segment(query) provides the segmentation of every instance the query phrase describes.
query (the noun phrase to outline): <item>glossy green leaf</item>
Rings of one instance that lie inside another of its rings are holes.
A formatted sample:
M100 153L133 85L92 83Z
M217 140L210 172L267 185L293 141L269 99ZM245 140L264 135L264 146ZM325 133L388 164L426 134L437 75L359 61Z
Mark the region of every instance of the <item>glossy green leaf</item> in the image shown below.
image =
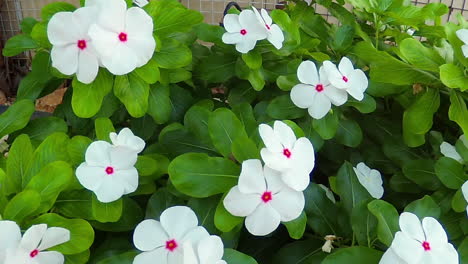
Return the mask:
M111 132L115 132L115 129L113 125L111 120L107 118L97 118L94 123L95 123L95 128L96 136L98 140L102 140L110 142L110 138L109 136Z
M267 108L267 112L270 117L274 119L296 119L302 117L307 114L306 110L298 108L299 107L295 106L291 100L289 95L280 95L282 96L275 97L269 104Z
M307 217L305 213L306 212L302 212L300 216L298 218L288 222L283 222L286 227L291 238L296 239L300 239L303 237L306 227L307 221Z
M6 205L3 215L2 214L3 219L11 220L19 223L23 221L26 217L30 216L39 208L41 201L41 197L39 193L33 190L26 190L19 193L12 198Z
M30 162L33 156L34 149L29 139L28 135L19 135L15 140L11 146L6 164L6 172L8 176L7 180L4 187L6 195L13 193L18 193L22 188L22 180Z
M25 99L24 100L20 100L16 102L8 108L5 112L0 115L0 138L6 135L21 129L25 127L28 123L30 118L35 111L35 107L33 102L29 100Z
M169 39L165 39L159 52L156 52L154 58L155 61L160 68L171 69L181 68L190 64L192 60L192 54L190 49L175 40Z
M440 181L448 188L453 189L458 189L468 180L468 176L465 172L462 164L453 159L445 157L441 157L435 164L435 172Z
M149 97L148 104L148 113L154 120L158 124L163 124L169 121L170 117L171 117L172 107L170 96L170 87L159 84L155 84L150 87Z
M390 246L394 238L395 233L399 230L399 216L397 210L389 203L382 200L375 200L371 202L367 205L370 212L376 217L378 221L377 230L377 236L381 242L388 246Z
M441 66L440 67L440 78L443 84L450 88L458 88L462 91L464 91L468 89L468 77L466 77L462 69L453 64L445 64Z
M337 142L349 147L357 147L361 143L363 138L363 134L361 129L359 125L356 121L348 119L343 119L345 120L341 120L338 124L338 129L337 129L335 138Z
M328 256L323 260L322 264L340 264L355 263L378 264L384 252L378 250L366 247L358 246L356 247L340 248Z
M131 116L136 118L141 117L145 115L148 109L148 101L150 88L148 83L147 83L137 75L135 73L131 73L127 75L116 76L114 84L114 93L117 98L124 104L127 110Z
M412 202L406 206L404 211L406 212L410 212L416 215L421 219L425 217L432 217L437 219L440 217L441 211L440 207L439 206L430 196L426 195L423 198L416 200Z
M406 177L421 187L428 190L437 190L441 185L441 183L437 177L434 171L434 161L428 159L422 160L414 160L406 162L403 167L403 172Z
M338 171L336 181L336 187L345 208L351 216L351 214L353 209L362 201L367 200L372 198L369 193L360 183L353 169L353 166L349 162L345 162Z
M10 57L15 56L25 51L26 51L38 48L40 46L31 37L25 34L20 34L8 39L2 51L2 55L6 57Z
M224 252L223 260L224 260L230 264L258 264L257 261L253 258L245 254L240 252L233 249L225 249Z
M208 122L208 128L211 139L213 143L216 148L223 156L228 157L230 156L233 142L240 138L248 138L244 127L240 121L232 111L226 108L220 108L215 111L211 113Z
M103 223L110 222L115 222L119 220L123 212L122 210L123 208L123 204L122 199L119 199L113 202L108 203L104 203L100 202L94 194L92 196L92 210L93 218L98 221Z
M216 228L223 232L228 232L232 231L235 227L243 223L244 219L245 218L234 216L228 212L224 206L223 201L225 197L225 194L220 200L216 208L216 209L214 217L214 221Z

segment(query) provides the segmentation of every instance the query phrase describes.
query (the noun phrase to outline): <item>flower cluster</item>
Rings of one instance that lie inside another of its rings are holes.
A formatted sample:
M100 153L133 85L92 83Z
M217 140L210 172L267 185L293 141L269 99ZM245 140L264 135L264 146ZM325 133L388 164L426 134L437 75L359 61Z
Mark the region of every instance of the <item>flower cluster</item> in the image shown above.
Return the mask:
M81 185L95 193L99 202L108 203L119 199L124 195L134 192L138 186L138 172L134 166L136 163L138 154L144 149L145 143L142 139L134 135L130 129L124 127L119 134L114 133L110 133L110 138L113 144L103 141L97 141L92 143L87 149L85 155L85 161L76 170L76 176Z
M146 64L151 58L157 45L152 35L153 29L153 22L151 17L142 9L138 7L133 7L127 10L127 3L123 0L108 1L102 0L87 0L85 6L73 12L58 12L50 19L47 29L48 38L53 46L51 52L52 66L56 68L62 73L68 75L76 74L78 80L83 83L88 84L94 81L97 76L100 66L107 68L110 72L116 75L124 75Z
M313 146L309 140L304 137L297 139L292 129L282 121L275 121L273 128L264 124L260 125L259 132L265 146L261 151L261 156L266 165L262 166L261 160L247 160L243 162L238 184L229 191L223 202L226 209L235 216L246 217L245 222L246 228L251 234L259 236L267 235L275 230L281 222L291 221L299 217L304 209L305 201L302 191L309 185L310 179L309 175L314 168L315 158Z
M379 199L383 196L384 190L382 185L383 183L381 175L379 171L374 169L369 168L367 165L362 162L355 167L353 169L360 183L369 193L373 198Z
M222 39L225 44L235 44L238 52L247 53L255 47L257 41L266 39L277 49L281 49L284 39L284 34L278 25L274 24L272 19L265 9L261 9L260 14L254 6L251 10L243 10L239 15L235 14L229 14L225 15L223 23L227 32L223 34Z
M145 220L136 226L133 237L136 248L144 252L135 257L133 264L163 263L172 264L227 264L222 259L224 252L224 246L221 239L217 236L210 236L204 227L198 225L198 220L196 215L189 207L183 206L175 206L165 210L160 217L160 221L149 219Z
M448 243L448 239L444 229L437 220L431 217L424 217L421 222L417 216L411 213L405 212L400 215L399 224L401 230L396 233L393 241L390 247L385 253L378 264L413 264L434 263L459 264L458 253L452 244Z
M322 119L330 110L332 105L339 106L345 104L348 98L347 93L360 102L364 97L364 93L368 86L368 81L367 77L363 71L359 69L354 69L352 62L347 57L343 57L338 66L329 61L324 61L318 72L316 65L311 61L305 61L300 64L297 73L298 78L301 83L294 86L291 91L290 96L293 103L300 108L308 109L309 115L316 119Z
M0 221L0 263L7 264L64 264L64 257L61 253L54 251L45 251L48 249L60 244L62 244L70 240L70 233L67 229L59 227L52 227L48 228L46 224L33 225L22 236L20 228L15 222L3 220L5 221Z

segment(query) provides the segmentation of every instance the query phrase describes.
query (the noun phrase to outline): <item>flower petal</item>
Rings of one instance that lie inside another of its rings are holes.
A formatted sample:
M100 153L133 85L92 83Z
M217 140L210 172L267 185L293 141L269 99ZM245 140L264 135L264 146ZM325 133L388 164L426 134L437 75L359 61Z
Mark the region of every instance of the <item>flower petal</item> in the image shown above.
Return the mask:
M226 44L234 44L239 43L241 42L243 38L241 34L238 32L231 33L227 32L225 33L224 33L222 37L222 41Z
M330 111L331 107L331 102L329 98L323 93L316 93L316 95L313 100L311 105L308 109L309 115L316 119L320 119L324 117Z
M340 72L343 76L345 76L349 78L353 71L354 71L354 67L351 61L346 57L342 57L338 66L338 68Z
M336 66L336 65L329 61L323 61L323 66L329 81L334 87L341 89L343 89L347 87L347 83L343 81L343 76L340 72Z
M110 163L110 152L112 145L105 141L96 141L92 143L88 146L88 147L85 154L85 159L89 166L100 166L104 167L109 165Z
M397 255L395 253L391 247L386 250L378 264L409 264L403 260Z
M145 141L139 137L134 135L132 131L128 128L123 128L119 133L119 134L114 133L110 133L110 138L113 144L117 146L124 146L132 149L138 153L139 153L144 149L145 145Z
M46 230L46 231L42 238L41 242L38 248L39 252L50 248L64 243L70 240L70 231L67 229L60 227L51 227Z
M65 260L63 254L55 251L50 251L46 252L39 252L39 253L35 258L36 263L53 264L63 264Z
M466 181L462 186L461 188L462 192L463 195L466 201L468 202L468 181Z
M347 93L345 90L336 88L330 84L329 86L325 87L323 91L325 94L329 99L333 105L340 106L347 102L348 97Z
M182 250L176 250L172 252L169 252L168 257L167 256L168 260L167 263L170 264L178 264L183 263L184 257L182 252L184 251Z
M193 210L188 207L184 206L175 206L167 209L162 213L160 217L160 221L164 229L168 233L169 238L177 240L181 238L190 231L196 228L198 224L198 219L196 215Z
M81 82L85 84L89 84L93 82L97 76L99 69L99 64L97 56L87 49L80 52L79 53L78 62L77 75L77 79Z
M405 233L406 235L412 239L417 240L421 242L425 241L425 237L420 220L419 219L415 214L405 212L400 215L399 222L399 224L401 231Z
M263 236L267 235L276 230L280 223L280 214L269 204L261 204L253 213L246 217L245 224L248 231L252 234L256 236Z
M128 9L126 13L126 32L129 36L129 40L133 38L145 38L149 36L152 37L154 27L152 18L142 9L137 7L133 7Z
M101 7L97 23L100 27L104 28L109 31L111 31L117 34L121 33L121 32L125 31L125 22L127 7L127 3L123 0L114 0L112 4L106 4Z
M84 162L84 163L80 164L78 168L76 170L76 175L78 180L82 186L89 190L94 191L95 191L100 187L104 180L104 178L108 176L106 173L104 168L102 167L89 166L88 164Z
M139 178L138 177L138 173L136 169L137 168L131 167L133 168L122 170L116 170L112 176L114 180L119 181L122 186L124 191L123 194L127 194L135 192L138 187Z
M136 163L138 157L136 152L126 147L118 146L116 146L111 148L110 154L111 164L117 169L129 169L133 167Z
M298 191L302 191L306 189L310 182L310 176L308 172L303 169L302 169L293 168L283 172L282 173L281 175L283 183L294 190Z
M210 236L206 238L205 238L199 242L198 247L198 253L200 261L200 264L203 263L214 263L222 258L224 253L224 246L222 241L220 237L216 236Z
M457 31L456 32L457 37L461 40L466 44L468 44L468 29L461 29Z
M77 40L81 37L77 27L73 20L73 12L59 12L54 15L50 20L47 25L47 35L49 40L52 45L58 45L62 46L70 44L76 45Z
M22 239L20 243L20 247L28 252L32 251L38 248L40 242L47 230L47 225L45 224L41 224L37 225L34 225L29 228L24 234Z
M468 45L464 45L460 48L462 48L462 50L464 57L468 57Z
M250 159L242 162L242 169L239 177L238 186L240 192L247 194L262 194L266 189L266 185L263 173L263 168L260 160L256 159Z
M67 75L71 75L77 72L78 66L79 50L76 44L70 44L63 46L53 46L51 52L52 66L58 70L63 74Z
M302 108L308 108L312 106L314 98L315 97L317 93L314 87L310 85L302 84L296 84L292 89L290 95L291 100L297 107Z
M274 131L273 128L268 125L264 124L260 124L259 127L259 134L266 148L270 151L274 153L278 153L283 151L283 147L278 136Z
M83 7L75 10L72 17L73 23L77 28L78 31L81 38L88 37L88 32L91 25L95 23L99 14L99 8L95 7ZM79 39L74 39L77 40Z
M258 194L245 194L240 192L238 186L231 188L231 189L223 200L223 204L227 211L233 215L243 217L250 215L257 207L261 202L261 200Z
M152 251L144 252L136 256L133 261L133 264L154 264L156 260L158 264L167 264L168 254L169 250L168 252L163 246Z
M316 65L311 61L303 61L299 66L297 72L298 80L302 82L300 83L312 85L314 86L319 83L319 77Z
M164 246L166 242L169 238L167 233L163 228L160 222L152 219L147 219L138 224L135 229L133 236L133 241L136 248L142 251L150 251L160 247Z
M364 91L367 89L368 85L368 81L367 77L363 71L361 70L356 70L350 74L349 77L348 86L346 90L351 96L357 100L362 101L364 97Z
M137 62L136 67L141 67L147 64L152 57L154 53L156 47L156 43L152 35L151 34L146 37L133 37L135 38L130 37L126 43L126 44L133 52L137 57Z
M431 217L425 217L422 221L422 227L424 231L426 241L428 241L433 248L441 248L445 246L448 242L448 239L445 231L441 224L435 219Z
M2 220L1 222L0 220L0 249L15 248L19 243L21 239L21 233L20 228L15 222L6 220Z
M199 264L198 258L193 247L192 243L188 242L185 242L183 245L183 253L184 251L183 258L183 264Z
M272 191L270 192L276 193L285 188L285 184L283 182L281 178L281 174L280 172L269 167L265 165L264 168L264 173L263 171L267 184L267 191Z
M280 141L285 148L292 149L296 141L296 137L293 130L288 125L281 121L275 121L274 124L274 133L277 134Z
M398 256L404 260L409 263L419 263L420 260L424 251L423 247L422 247L421 243L407 235L405 232L399 231L395 234L395 238L392 242L391 247Z
M268 41L275 46L276 49L281 49L283 45L284 40L284 36L283 32L279 27L279 26L275 24L270 27L270 33L267 38Z
M261 15L263 19L267 25L272 25L273 22L270 16L266 10L262 8L261 11Z
M288 169L292 166L288 158L282 153L273 153L269 150L267 148L263 148L260 153L262 158L265 163L265 165L273 169L281 171Z
M120 44L117 33L107 30L97 24L93 24L90 28L88 33L92 40L93 45L96 50L101 57L107 57L114 56L116 51L116 47Z
M292 167L300 170L304 170L308 175L312 171L315 165L315 158L314 149L312 144L309 139L304 137L300 137L294 145L293 150L294 155L292 157Z
M263 26L265 25L260 24L257 19L254 12L251 10L243 10L239 15L239 22L241 26L242 29L246 29L247 33L246 36L256 41L257 40L261 40L267 38L267 29Z
M205 228L201 226L198 226L193 229L192 229L182 237L182 242L187 242L191 243L195 245L197 244L203 239L210 236L208 232Z
M304 208L305 204L305 200L303 192L293 190L288 188L283 188L279 193L275 194L270 202L272 207L279 213L282 222L286 222L294 220L300 216Z
M109 56L102 57L102 63L109 71L115 75L124 75L129 73L133 71L139 64L139 59L136 55L136 52L125 43L117 43L112 50L113 50L113 54Z
M242 53L247 53L254 48L256 44L256 40L254 39L243 37L241 41L236 44L236 50Z
M120 181L116 180L111 176L106 176L108 177L104 177L104 179L101 185L94 192L96 195L98 200L103 203L109 203L115 201L119 199L123 196L124 192L124 187Z
M452 145L444 141L440 146L440 150L442 154L446 157L451 158L459 162L459 163L463 163L463 159L460 155L456 150L456 148Z
M224 16L223 23L225 28L227 32L234 33L239 33L242 28L239 22L239 15L235 14L227 14Z

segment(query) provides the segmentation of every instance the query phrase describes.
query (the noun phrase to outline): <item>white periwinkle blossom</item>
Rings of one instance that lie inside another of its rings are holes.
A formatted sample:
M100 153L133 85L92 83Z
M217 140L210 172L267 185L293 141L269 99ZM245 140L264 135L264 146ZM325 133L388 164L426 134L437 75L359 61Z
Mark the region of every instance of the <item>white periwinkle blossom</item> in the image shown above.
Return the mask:
M448 239L445 230L437 220L431 217L424 217L421 222L417 216L411 213L405 212L400 215L399 224L401 230L396 233L393 241L390 247L385 253L378 264L437 264L441 263L448 264L459 264L458 253L452 244L448 243Z
M440 148L441 153L446 157L451 158L455 160L460 163L464 163L464 161L460 154L457 151L455 147L447 142L443 141L445 142L441 143Z
M468 181L467 181L462 185L461 190L463 195L467 203L468 203ZM466 210L467 216L468 214L468 206L467 204Z
M145 65L152 57L156 47L156 43L153 37L153 20L144 10L138 7L133 7L127 10L127 3L123 0L114 0L111 5L105 1L96 0L92 1L88 0L86 4L92 6L98 6L100 10L95 24L90 27L89 34L98 53L101 59L102 65L115 75L123 75L132 71L136 68Z
M174 264L179 264L184 263L184 248L187 243L198 248L199 242L206 238L210 237L207 231L202 227L198 225L198 220L196 214L189 207L183 206L175 206L165 210L160 217L160 221L149 219L143 221L136 226L133 237L135 247L143 252L135 257L133 264L151 264L155 263ZM204 252L204 254L215 253L213 252ZM218 264L216 261L212 264ZM209 260L211 256L207 256ZM209 264L209 262L202 262Z
M235 216L246 217L245 222L245 226L250 233L257 236L262 236L267 235L277 229L280 223L291 221L299 217L304 209L305 201L303 193L292 189L285 185L282 181L279 173L265 165L263 168L260 160L247 160L242 163L242 168L238 184L229 191L223 202L226 210Z
M209 236L199 241L198 245L195 249L192 243L188 242L184 243L184 260L183 264L227 264L227 262L222 259L224 252L224 246L222 241L220 237L216 236Z
M118 134L114 132L111 132L109 136L113 145L116 146L120 146L129 148L133 150L137 153L139 153L144 149L145 145L145 141L139 137L134 135L132 131L128 128L123 128Z
M462 48L463 55L466 57L468 57L468 29L461 29L457 31L456 30L456 34L459 39L463 41L464 45L460 48Z
M306 189L310 181L310 174L314 167L315 159L314 149L309 139L302 137L297 139L292 129L282 121L275 121L273 128L265 124L259 125L259 133L266 147L261 150L261 156L266 166L278 171L281 178L284 183L291 188L297 191L302 191Z
M0 263L9 264L64 264L64 257L61 253L54 251L45 251L48 249L60 244L62 244L70 240L70 231L64 228L58 227L52 227L48 228L46 224L32 225L24 234L22 238L20 228L15 222L9 221L0 221Z
M360 183L369 193L373 198L380 199L383 195L384 191L382 178L380 172L374 169L369 168L367 165L362 162L360 162L356 167L352 167Z
M133 1L137 6L142 7L146 6L149 2L148 0L133 0Z
M259 13L257 9L253 6L252 8L256 16L258 21L265 27L267 34L267 40L277 49L281 49L283 44L284 39L284 35L283 32L278 25L274 24L273 23L272 19L269 15L267 11L265 9L261 9L261 13Z
M88 30L94 21L97 13L97 9L93 7L82 7L73 12L60 12L55 14L50 20L48 24L47 31L48 38L53 46L51 52L52 66L65 75L71 75L76 73L78 81L87 84L93 82L97 75L99 70L99 61L98 56L94 47L94 43L88 34Z
M347 100L347 95L346 91L335 87L329 82L327 74L324 67L320 67L320 72L318 72L315 64L311 61L303 61L298 68L297 74L298 78L301 83L294 86L291 91L290 96L293 103L300 108L308 109L309 114L316 119L321 119L331 110L331 104L338 106L343 105Z
M114 146L105 141L95 141L87 149L85 155L85 161L76 170L76 176L81 185L95 193L99 201L105 203L116 201L124 195L134 192L138 186L138 172L134 166L137 160L137 153L131 148L119 146Z
M351 61L347 57L343 57L340 62L338 66L329 61L324 61L323 66L328 76L330 83L337 88L346 90L351 96L357 100L361 101L364 97L364 93L368 86L368 81L367 77L363 71L359 69L355 69Z
M236 44L236 50L242 53L247 53L255 47L257 41L267 38L268 35L264 25L260 24L255 14L252 10L243 10L239 15L235 14L226 14L223 20L224 26L227 32L223 34L222 41L227 44Z

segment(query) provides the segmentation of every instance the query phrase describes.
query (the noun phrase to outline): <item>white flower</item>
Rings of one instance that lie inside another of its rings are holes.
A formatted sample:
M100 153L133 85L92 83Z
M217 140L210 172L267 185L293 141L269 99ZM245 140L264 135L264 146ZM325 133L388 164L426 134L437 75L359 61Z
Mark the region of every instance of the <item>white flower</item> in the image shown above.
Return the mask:
M149 219L144 221L137 225L134 232L133 238L136 248L144 252L135 257L133 264L150 264L154 263L177 264L183 263L184 259L184 246L186 242L196 246L200 240L209 237L208 232L203 227L199 226L197 217L191 209L185 206L176 206L167 209L160 215L160 221Z
M447 142L444 141L440 146L440 150L442 154L446 157L451 158L459 162L460 163L464 163L464 160L456 150L455 146L452 145Z
M278 171L284 184L297 191L303 191L309 185L310 179L309 175L314 168L315 156L313 146L309 140L304 137L297 139L292 129L282 121L275 121L274 128L262 123L259 127L259 133L266 147L261 150L261 156L266 166Z
M364 92L368 86L368 81L367 77L363 71L359 69L354 69L352 62L346 57L343 57L340 62L337 69L336 65L329 61L324 61L323 64L329 79L330 83L337 88L346 90L349 94L357 100L361 101L364 97Z
M320 67L320 72L318 72L315 64L310 61L305 61L300 64L297 73L298 78L301 84L296 85L292 88L290 96L293 103L300 108L308 108L308 111L311 116L316 119L320 119L326 115L331 109L331 104L338 106L344 104L347 100L347 95L346 91L336 88L328 81L328 77L324 67Z
M336 203L336 200L332 192L329 188L322 184L318 184L319 187L324 190L326 195L328 199L334 203Z
M462 186L461 189L462 193L464 197L468 204L468 182L467 180ZM466 210L468 216L468 205L467 204Z
M0 263L9 264L64 264L64 257L61 253L54 251L44 251L47 249L66 242L70 240L70 233L67 229L59 227L53 227L47 228L46 224L33 225L25 232L22 238L19 226L15 223L10 221L0 221Z
M129 148L133 150L137 153L139 153L144 149L145 145L145 141L139 137L134 135L132 131L128 128L123 128L118 134L114 132L111 132L109 136L114 146L120 146Z
M242 163L242 170L239 179L238 185L232 188L224 199L223 203L228 212L235 216L246 217L245 224L248 231L252 234L258 236L263 236L272 232L279 226L280 222L286 222L291 221L299 217L304 209L305 201L303 193L294 190L286 186L282 181L278 172L266 166L263 168L260 160L247 160Z
M223 34L222 41L227 44L236 44L236 50L242 53L247 53L255 47L257 41L267 38L267 32L264 26L258 22L257 18L255 14L252 10L243 10L239 15L235 14L229 14L225 15L223 22L225 28L227 32Z
M267 11L265 9L261 9L261 15L255 7L252 7L253 10L257 18L257 19L260 23L266 30L267 34L267 39L270 43L274 45L276 49L281 49L283 44L284 39L284 35L282 31L278 25L274 24L273 23L272 19L269 15Z
M465 45L461 46L463 54L466 57L468 57L468 29L461 29L457 31L456 30L456 35L457 35L459 39L463 41Z
M184 243L184 260L183 264L228 264L222 259L224 252L224 246L222 240L217 236L209 236L199 241L198 245L195 250L192 243L188 242Z
M416 215L406 212L400 215L399 224L401 230L396 233L391 245L380 261L379 264L392 264L396 263L413 264L434 264L438 263L451 264L458 264L458 254L453 245L449 243L445 231L438 221L431 217L425 217L421 222Z
M90 6L98 6L100 10L96 23L90 27L89 34L97 51L101 58L102 64L112 73L116 75L123 75L128 73L139 67L143 66L152 58L156 45L156 43L153 37L153 22L151 17L142 9L138 7L133 7L127 10L127 6L125 0L114 0L111 5L105 1L90 1L88 0L86 4Z
M87 149L85 155L85 161L77 168L76 173L79 182L87 189L93 191L96 195L98 200L104 203L114 202L123 196L122 195L134 192L138 186L138 172L134 166L137 159L137 155L135 151L125 147L117 146L113 146L109 143L104 141L95 141Z
M465 147L468 148L468 140L465 135L466 134L462 134L459 138L459 140L461 140Z
M370 169L367 165L362 162L360 162L356 167L352 167L358 179L361 184L369 193L373 198L379 199L383 196L384 190L382 186L383 182L380 172L374 169Z
M135 0L133 1L137 6L142 7L146 6L149 2L148 0Z
M94 81L99 71L99 60L94 47L94 43L88 34L88 30L95 19L97 13L97 9L90 7L82 7L73 12L60 12L55 14L48 23L47 32L48 38L53 46L51 52L52 66L59 70L62 74L69 75L76 74L78 80L83 83L88 84Z

